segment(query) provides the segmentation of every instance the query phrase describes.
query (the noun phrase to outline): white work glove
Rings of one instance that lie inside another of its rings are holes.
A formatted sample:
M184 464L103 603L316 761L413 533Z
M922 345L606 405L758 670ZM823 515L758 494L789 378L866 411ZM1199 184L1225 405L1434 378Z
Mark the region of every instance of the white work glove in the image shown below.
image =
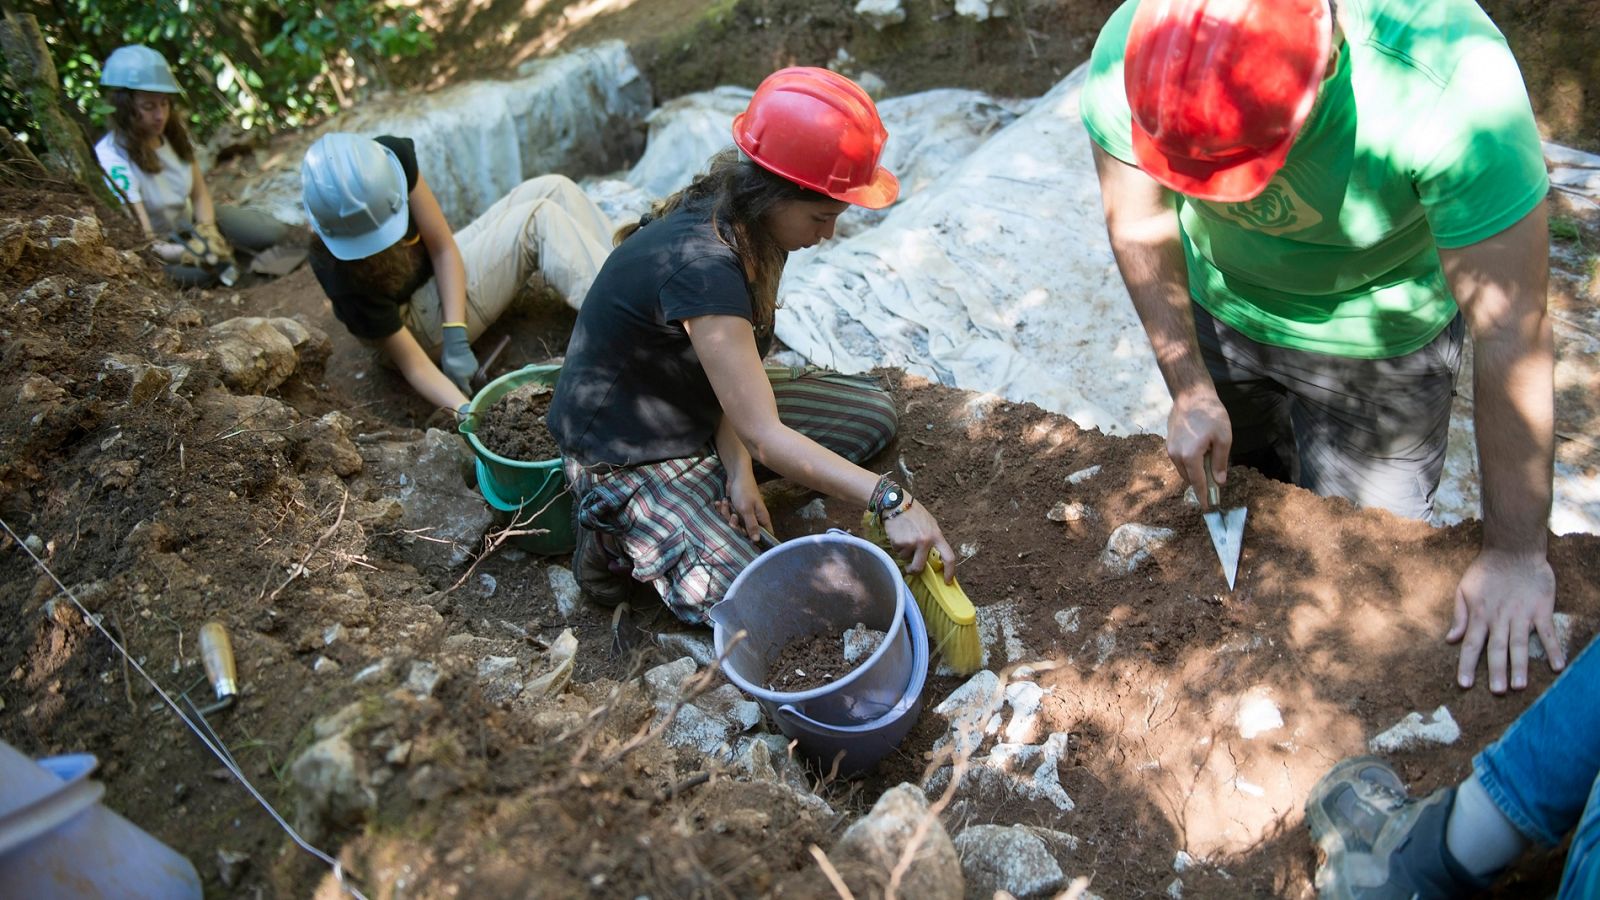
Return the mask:
M466 327L461 325L448 325L443 328L443 342L439 369L465 394L471 396L470 379L479 367L479 363L470 346Z

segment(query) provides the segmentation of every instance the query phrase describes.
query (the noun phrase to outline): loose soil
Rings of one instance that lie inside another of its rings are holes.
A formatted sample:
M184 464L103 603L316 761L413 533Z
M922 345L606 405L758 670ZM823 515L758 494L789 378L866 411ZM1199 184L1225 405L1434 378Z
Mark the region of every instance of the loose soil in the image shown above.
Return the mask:
M792 641L784 647L770 666L767 688L780 692L801 692L828 684L838 679L851 670L854 664L845 662L843 642L839 637L823 634L816 634Z
M355 716L351 750L370 775L371 811L307 830L374 896L834 896L810 848L831 852L844 828L893 785L924 780L946 722L926 709L898 751L861 779L816 781L836 815L820 815L771 784L743 780L721 763L647 738L654 708L637 693L640 673L670 659L658 639L686 629L655 603L617 613L587 605L563 613L547 561L503 547L454 572L424 575L395 550L409 540L388 515L372 448L449 424L341 329L306 269L247 291L176 291L161 281L124 220L106 214L103 241L72 225L96 217L85 197L36 185L0 189L0 518L49 565L49 575L7 535L0 542L0 682L0 736L26 754L96 753L108 805L193 859L212 896L335 897L328 869L295 847L58 590L58 577L168 692L205 686L193 638L204 621L222 620L233 635L243 697L211 722L270 802L294 816L290 762L319 738L313 723L342 709ZM952 835L973 823L1044 825L1079 838L1057 861L1106 899L1167 895L1179 849L1203 861L1182 875L1185 897L1310 897L1314 857L1300 809L1317 776L1411 712L1448 707L1462 738L1390 755L1414 792L1452 783L1554 677L1535 661L1528 690L1502 697L1453 687L1456 649L1444 643L1456 582L1480 543L1476 521L1438 530L1232 470L1227 495L1250 509L1236 591L1226 591L1203 524L1155 437L1112 438L1037 408L951 389L884 371L900 413L900 438L870 466L896 470L961 551L961 582L993 630L987 667L1042 687L1044 729L1070 735L1057 775L1077 806L1070 813L1006 791L964 797L940 814ZM1103 4L1044 6L988 24L931 18L932 4L908 2L910 35L952 27L948 45L867 30L840 1L775 0L545 5L528 17L518 1L430 8L452 27L441 78L513 64L538 35L622 36L647 57L659 96L789 62L834 59L838 35L897 92L942 84L995 85L1028 95L1084 57ZM1594 69L1595 2L1487 5L1513 38L1541 114L1573 95L1575 144L1593 146ZM329 350L263 396L225 388L206 327L238 315L296 316L327 333ZM482 658L541 654L569 628L580 642L572 686L557 698L520 707L496 701L475 673ZM1558 609L1572 617L1571 650L1585 646L1600 625L1600 538L1575 534L1551 540ZM530 302L505 315L486 340L513 335L499 371L560 358L574 315L563 306ZM1557 209L1575 224L1553 244L1552 308L1592 310L1598 226L1579 211ZM814 519L810 493L780 481L765 490L780 538L860 525L859 510L830 499ZM1130 574L1111 573L1098 558L1113 528L1132 521L1174 533ZM1534 851L1495 895L1508 898L1553 894L1562 858ZM1247 741L1236 725L1239 710L1264 698L1281 710L1283 725ZM338 411L367 468L350 474L319 422ZM401 688L414 661L446 673L430 697ZM880 896L884 873L845 868L855 896ZM1056 502L1081 502L1092 514L1064 524L1047 517ZM930 676L928 710L964 682ZM1557 417L1574 417L1592 397L1560 396ZM220 852L249 858L224 883ZM1550 57L1529 50L1518 29L1537 31ZM1066 477L1095 464L1101 472L1078 484ZM1593 436L1591 415L1568 429Z
M490 451L511 460L538 462L560 458L560 450L544 421L552 398L550 387L542 384L527 384L512 390L479 414L475 432L479 441Z

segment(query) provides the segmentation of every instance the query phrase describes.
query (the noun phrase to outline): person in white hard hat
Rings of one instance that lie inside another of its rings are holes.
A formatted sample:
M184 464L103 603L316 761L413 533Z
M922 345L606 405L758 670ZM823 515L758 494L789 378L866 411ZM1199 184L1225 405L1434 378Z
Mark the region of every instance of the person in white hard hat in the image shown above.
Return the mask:
M471 378L480 365L470 346L536 277L575 308L580 306L608 251L612 226L607 216L568 178L550 174L525 181L455 235L419 167L415 147L410 138L329 133L310 147L302 164L302 196L312 233L310 264L337 317L353 335L379 348L421 396L442 408L461 412L468 402Z
M169 264L167 272L182 283L204 285L215 280L216 260L200 260L180 242L179 236L191 230L207 241L210 251L222 261L232 260L234 245L253 253L267 249L285 238L289 226L260 211L214 203L197 163L188 132L173 103L180 90L166 60L158 51L138 44L119 47L105 61L100 80L112 108L108 132L95 144L96 155L109 181L126 200L157 255ZM200 268L211 261L211 269Z

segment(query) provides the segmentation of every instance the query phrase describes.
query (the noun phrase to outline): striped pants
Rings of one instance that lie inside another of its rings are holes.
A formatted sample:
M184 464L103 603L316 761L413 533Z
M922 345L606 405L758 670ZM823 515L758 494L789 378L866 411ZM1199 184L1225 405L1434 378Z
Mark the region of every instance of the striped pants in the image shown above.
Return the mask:
M566 471L576 502L578 526L612 536L611 544L632 564L632 578L652 585L671 610L684 622L702 624L710 607L720 601L738 574L758 555L760 548L719 514L714 504L726 497L727 473L713 446L698 455L632 467L582 467L569 460ZM768 367L781 422L858 465L881 451L895 435L897 422L893 400L874 377L848 376L816 369ZM772 474L757 466L757 479Z

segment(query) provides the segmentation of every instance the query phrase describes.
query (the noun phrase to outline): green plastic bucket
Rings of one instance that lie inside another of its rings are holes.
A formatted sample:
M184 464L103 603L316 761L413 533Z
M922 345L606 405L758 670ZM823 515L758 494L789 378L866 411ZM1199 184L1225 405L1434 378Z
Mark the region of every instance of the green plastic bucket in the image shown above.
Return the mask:
M479 490L494 513L495 519L500 526L515 525L517 530L538 530L542 533L513 536L510 540L515 546L532 553L543 555L560 555L572 552L576 548L572 526L572 496L566 489L563 473L559 469L551 474L556 487L548 496L537 497L522 503L504 500L495 490L484 461L480 459L476 462Z
M533 515L531 522L523 523L519 527L545 530L543 534L524 536L514 539L518 546L535 553L554 555L571 552L576 544L572 530L572 502L560 457L537 461L513 460L492 452L476 438L477 413L490 407L506 394L528 383L536 382L553 386L560 375L560 365L530 365L504 375L487 384L470 402L467 415L458 428L477 457L478 486L481 494L503 523Z

